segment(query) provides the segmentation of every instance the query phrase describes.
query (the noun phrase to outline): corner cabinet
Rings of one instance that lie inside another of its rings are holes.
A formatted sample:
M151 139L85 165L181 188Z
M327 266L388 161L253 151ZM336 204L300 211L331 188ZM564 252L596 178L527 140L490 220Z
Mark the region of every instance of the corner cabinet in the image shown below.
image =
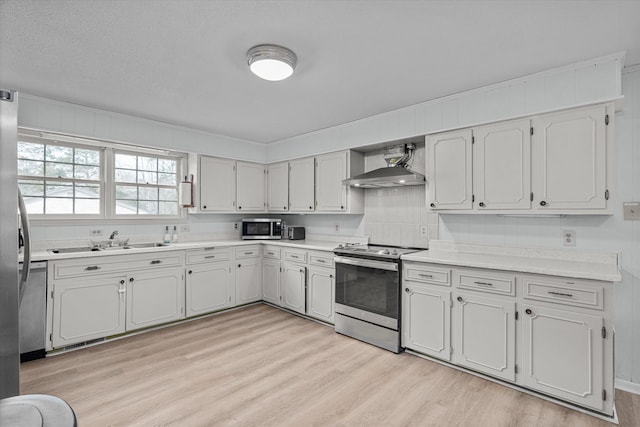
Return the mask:
M267 165L267 210L270 212L288 212L289 208L289 166L288 162L278 163Z
M236 210L239 212L264 212L266 208L265 195L265 180L266 170L264 165L255 163L243 162L237 162L236 167Z
M610 195L613 124L614 104L608 104L593 107L577 109L457 131L427 136L427 203L431 209L445 213L580 214L611 214Z

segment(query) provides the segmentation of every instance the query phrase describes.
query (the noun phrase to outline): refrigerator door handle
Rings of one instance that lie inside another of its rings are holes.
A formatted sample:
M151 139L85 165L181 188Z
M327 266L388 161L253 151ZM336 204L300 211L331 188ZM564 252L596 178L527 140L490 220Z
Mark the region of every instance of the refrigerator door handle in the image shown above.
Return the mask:
M21 305L26 285L29 277L31 263L31 244L29 222L25 202L19 187L18 190L18 203L24 239L24 247L23 266L19 286L19 302Z

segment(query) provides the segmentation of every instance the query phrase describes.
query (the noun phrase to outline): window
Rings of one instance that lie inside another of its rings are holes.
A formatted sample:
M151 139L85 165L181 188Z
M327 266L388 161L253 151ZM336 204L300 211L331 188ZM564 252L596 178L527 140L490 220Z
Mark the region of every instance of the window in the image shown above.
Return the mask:
M122 152L115 152L115 205L115 215L169 215L174 216L178 215L178 161L174 158L159 157Z
M20 142L18 144L18 183L25 200L27 211L31 214L64 215L72 214L83 215L98 215L102 214L101 203L103 191L102 182L102 168L103 150L91 147L69 146L51 143Z
M176 218L184 214L179 204L179 179L184 161L184 154L128 145L56 135L46 137L37 131L21 130L18 143L18 183L29 212L34 219L90 219L147 218L151 217Z

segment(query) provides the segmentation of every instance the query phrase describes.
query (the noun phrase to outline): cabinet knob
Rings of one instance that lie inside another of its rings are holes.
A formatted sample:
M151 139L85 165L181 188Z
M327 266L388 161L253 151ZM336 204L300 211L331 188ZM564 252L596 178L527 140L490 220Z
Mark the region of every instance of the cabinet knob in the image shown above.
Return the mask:
M241 264L238 264L237 267L240 268L241 268Z
M405 288L405 292L408 293L410 293L410 291L411 293L410 288Z
M238 206L238 209L240 210L243 208L240 206Z
M207 209L207 206L205 205L203 205L203 209Z
M430 206L430 207L435 208L436 206L436 204L435 203L431 203Z
M333 277L334 277L332 273L331 275L330 273L329 278L333 279Z
M189 269L188 274L192 274L192 270L190 270Z
M532 310L530 309L526 309L525 312L527 315L532 315Z
M285 206L284 205L283 210L287 210L287 207Z
M341 205L340 208L343 209L344 209L344 205Z
M311 210L314 208L311 206L309 206L309 209Z
M480 202L479 205L481 207L485 207L485 206L484 202Z
M134 280L134 279L132 276L130 279L129 277L129 282L133 282Z
M125 280L120 280L120 284L124 284L125 282Z
M460 296L458 296L457 299L458 302L463 302L463 298Z
M547 204L547 202L545 201L540 201L540 206L546 206Z

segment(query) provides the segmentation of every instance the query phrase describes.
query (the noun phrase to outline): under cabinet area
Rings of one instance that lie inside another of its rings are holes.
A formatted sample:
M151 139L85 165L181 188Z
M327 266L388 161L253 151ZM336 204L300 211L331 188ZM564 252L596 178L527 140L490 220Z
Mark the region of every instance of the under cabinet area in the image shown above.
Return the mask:
M405 260L403 264L402 295L402 344L406 349L515 384L540 393L612 416L613 412L614 375L613 370L613 282L521 273L509 271L462 267Z

